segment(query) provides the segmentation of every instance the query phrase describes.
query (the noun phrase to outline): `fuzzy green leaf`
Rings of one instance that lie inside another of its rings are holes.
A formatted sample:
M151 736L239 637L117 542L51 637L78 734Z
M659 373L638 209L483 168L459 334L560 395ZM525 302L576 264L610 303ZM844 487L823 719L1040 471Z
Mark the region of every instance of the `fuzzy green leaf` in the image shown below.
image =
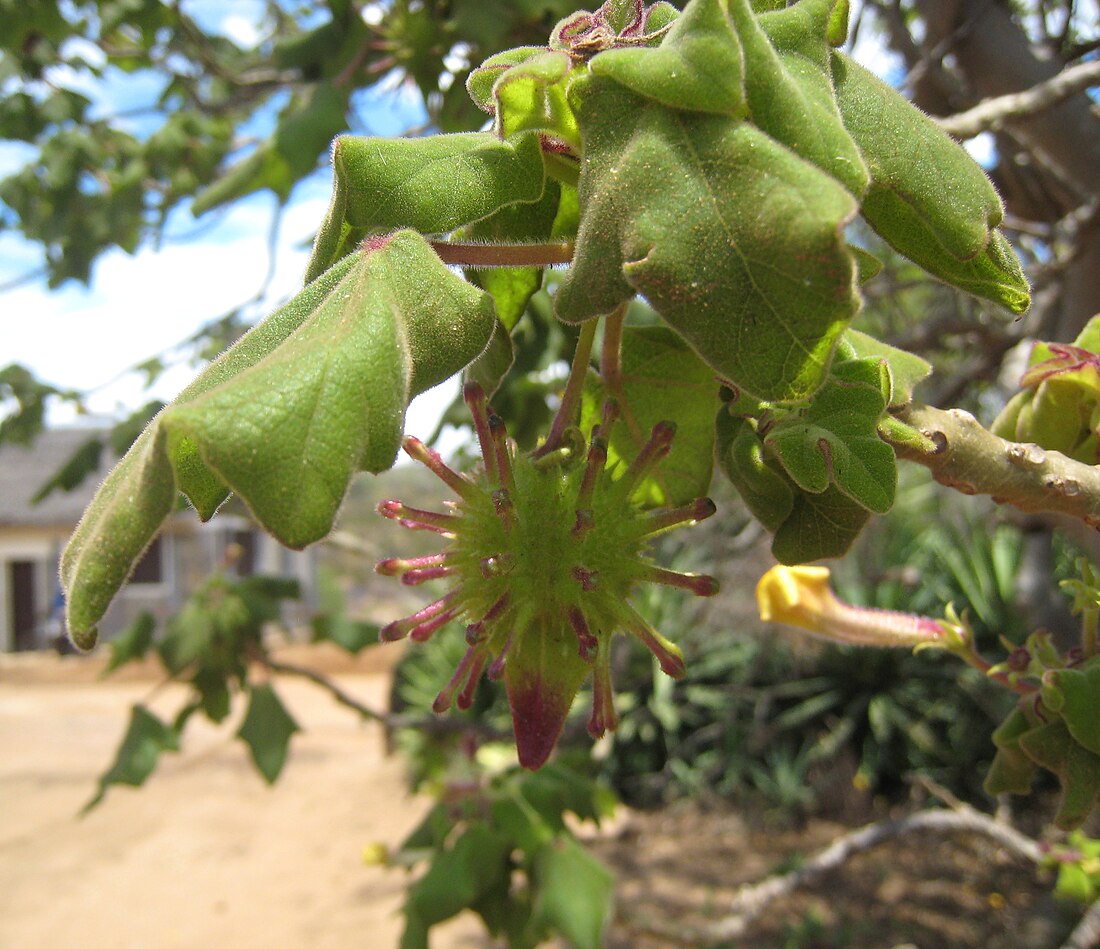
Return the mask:
M1032 782L1037 769L1035 762L1019 747L1019 738L1034 726L1021 709L1015 708L993 734L992 739L998 750L983 784L984 789L992 796L1005 793L1026 794L1030 792Z
M1064 704L1061 714L1074 740L1093 753L1100 756L1100 665L1093 664L1085 668L1059 670L1056 674L1056 682L1064 697Z
M290 738L301 729L285 708L271 684L266 683L251 687L248 710L237 734L248 746L255 765L268 783L275 783L286 761Z
M870 513L863 506L832 486L820 494L796 491L791 513L775 533L771 550L779 562L790 565L826 558L840 557L846 553L867 522Z
M101 802L110 786L114 784L123 784L140 787L153 771L162 752L179 750L178 736L176 732L141 705L133 705L128 729L118 750L115 762L107 772L100 777L97 792L83 808L81 813L86 813Z
M546 47L523 46L501 52L490 57L470 72L466 84L467 92L478 107L491 114L495 112L494 88L497 81L508 70L546 52Z
M1100 757L1082 746L1071 736L1065 722L1060 720L1030 730L1019 737L1018 746L1038 764L1056 775L1061 786L1062 796L1054 822L1060 829L1069 830L1079 827L1095 806L1100 786Z
M914 387L931 374L932 366L924 359L914 354L889 345L861 332L850 329L844 334L843 343L851 347L851 352L858 358L883 360L889 369L890 379L890 391L889 406L904 405L912 400Z
M608 449L608 463L628 462L636 456L656 423L666 420L676 424L676 433L669 454L642 487L645 501L654 505L677 505L705 495L711 482L714 442L714 417L718 404L718 387L711 371L680 338L666 327L627 327L622 340L622 392L610 393L605 385L594 380L585 391L581 428L587 434L601 417L603 402L608 396L617 395L630 416L614 425Z
M778 421L765 437L765 444L772 449L794 482L805 491L821 494L831 483L855 501L875 513L884 514L893 504L897 478L896 458L891 448L877 436L877 426L887 404L882 389L889 391L888 371L884 363L870 358L836 363L829 381L805 407L797 409Z
M729 7L745 50L747 95L753 124L839 181L856 197L864 195L870 176L856 143L845 127L834 95L828 29L834 0L804 0L795 6L754 17L748 0L730 0Z
M933 275L968 292L987 298L1019 313L1030 304L1029 288L1014 253L996 228L1004 217L1000 199L986 176L965 150L901 95L864 68L838 53L833 53L833 73L837 98L845 125L854 138L871 173L871 184L863 200L862 213L869 223L888 242Z
M305 279L313 280L367 236L409 227L424 234L441 234L480 219L513 202L535 202L542 196L544 183L543 159L536 135L524 135L511 142L502 142L493 132L440 135L415 139L364 138L345 136L337 139L333 149L334 183L332 201L317 236Z
M766 458L764 444L749 420L732 416L726 408L719 410L716 428L717 434L717 446L716 455L718 463L753 515L771 532L776 532L792 512L794 505L794 491L789 479Z
M610 49L595 56L591 62L592 73L612 79L636 94L671 108L734 115L744 113L743 63L741 46L721 0L694 0L676 20L657 48L642 47Z
M838 338L858 307L854 262L843 240L842 227L856 212L855 200L839 183L747 123L721 116L675 111L639 97L605 77L575 79L570 92L586 141L580 188L582 214L573 267L566 273L555 299L556 312L568 322L579 322L606 313L638 291L717 373L758 398L780 401L805 399L823 382Z
M378 241L323 275L209 366L149 427L102 485L63 555L61 569L74 641L85 649L94 644L94 626L173 506L179 489L207 519L231 490L239 494L262 525L287 546L302 547L323 537L329 530L351 477L360 470L381 471L391 466L401 437L405 408L411 398L457 372L485 348L496 320L490 298L446 268L420 235L406 231Z

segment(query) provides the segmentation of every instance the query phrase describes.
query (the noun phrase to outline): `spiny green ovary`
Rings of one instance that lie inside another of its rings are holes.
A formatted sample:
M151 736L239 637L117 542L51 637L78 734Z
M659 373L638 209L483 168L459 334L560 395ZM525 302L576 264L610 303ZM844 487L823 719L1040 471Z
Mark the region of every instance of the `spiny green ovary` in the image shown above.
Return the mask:
M591 512L590 528L576 532L578 497L584 467L580 464L542 470L524 454L512 459L516 489L509 496L514 506L511 521L497 513L492 487L485 478L477 495L459 506L464 521L451 546L462 583L467 616L473 621L481 617L505 594L527 617L551 617L564 626L568 609L576 605L592 619L606 621L628 597L644 563L645 545L635 509L603 472L587 507ZM503 572L486 576L485 564L491 557ZM587 589L578 577L578 570L592 577Z

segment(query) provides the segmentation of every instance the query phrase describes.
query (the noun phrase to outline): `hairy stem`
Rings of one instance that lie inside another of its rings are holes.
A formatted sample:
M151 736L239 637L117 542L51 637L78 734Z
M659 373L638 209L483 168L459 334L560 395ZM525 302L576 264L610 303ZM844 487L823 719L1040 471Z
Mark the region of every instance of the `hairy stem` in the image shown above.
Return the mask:
M452 242L436 240L429 242L444 264L478 268L501 267L542 267L568 264L572 260L574 244L568 241L560 242L513 244L493 244L469 242Z
M999 438L981 426L972 415L960 409L942 410L912 402L897 416L900 420L918 431L930 448L923 448L913 442L885 435L899 457L924 465L931 470L936 480L965 494L991 495L996 502L1010 504L1024 511L1064 513L1079 519L1094 528L1100 528L1100 468L1084 464L1055 451L1043 449L1036 445L1012 442Z
M597 319L587 321L581 325L571 369L561 401L546 440L534 453L534 457L540 457L558 448L567 427L575 422L579 409L585 381L588 372L596 330Z

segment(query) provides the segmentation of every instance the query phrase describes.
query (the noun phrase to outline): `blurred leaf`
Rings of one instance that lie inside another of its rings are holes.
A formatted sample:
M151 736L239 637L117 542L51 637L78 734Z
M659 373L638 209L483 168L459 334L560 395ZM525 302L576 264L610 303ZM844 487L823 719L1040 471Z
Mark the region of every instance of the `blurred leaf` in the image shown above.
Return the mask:
M179 751L178 734L138 703L132 707L129 727L118 750L116 760L109 770L100 778L97 792L80 813L85 814L101 802L110 786L114 784L124 784L137 787L142 785L155 768L160 754L165 751Z
M152 614L143 610L136 620L110 641L111 650L110 657L101 675L105 677L126 663L142 659L147 653L152 644L157 622Z
M313 640L330 640L354 656L366 647L378 644L380 627L376 624L353 619L342 614L321 614L313 617L310 622Z
M1054 822L1060 829L1069 830L1080 826L1094 808L1100 788L1100 757L1078 744L1071 735L1063 721L1059 720L1031 729L1018 738L1018 746L1038 764L1056 775L1061 786L1062 795Z
M92 436L78 447L64 464L44 483L37 490L30 500L31 505L39 504L55 491L70 491L77 487L90 475L98 471L104 445L102 440L96 436Z
M238 737L248 745L256 767L269 784L275 783L285 763L290 739L300 728L284 707L270 683L251 686L249 707L244 720L238 732Z
M403 911L406 918L406 931L401 943L402 949L427 945L426 935L428 928L461 912L501 885L507 886L511 840L501 832L481 823L473 823L447 848L437 853L426 873L409 887Z
M543 846L535 855L532 871L534 891L533 919L560 932L568 944L575 949L599 949L603 946L611 915L614 878L604 865L591 855L570 835L561 835Z

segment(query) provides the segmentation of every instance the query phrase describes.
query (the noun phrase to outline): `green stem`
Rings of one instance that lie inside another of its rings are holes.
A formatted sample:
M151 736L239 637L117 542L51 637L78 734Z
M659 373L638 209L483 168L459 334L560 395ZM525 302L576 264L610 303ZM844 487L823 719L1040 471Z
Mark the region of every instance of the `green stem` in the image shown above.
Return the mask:
M1083 653L1086 658L1094 656L1100 651L1100 611L1092 609L1084 609L1082 616L1082 647Z
M572 241L518 244L498 244L467 242L454 242L435 240L430 243L444 264L475 268L508 267L542 267L569 264L572 259L574 246Z
M584 386L590 363L597 325L597 320L591 319L581 325L571 369L561 401L546 441L533 452L533 457L537 458L557 449L560 445L565 431L575 420L579 411Z

